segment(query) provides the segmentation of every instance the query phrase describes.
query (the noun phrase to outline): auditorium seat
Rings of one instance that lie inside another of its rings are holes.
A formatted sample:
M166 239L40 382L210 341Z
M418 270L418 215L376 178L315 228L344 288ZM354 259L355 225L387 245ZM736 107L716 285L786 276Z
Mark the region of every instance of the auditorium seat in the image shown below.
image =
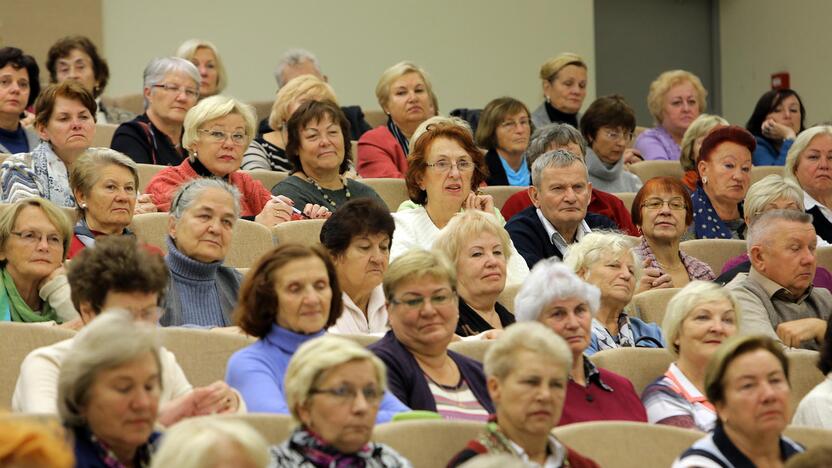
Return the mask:
M516 296L519 291L521 284L513 284L515 285L506 286L498 298L497 301L509 311L513 313L514 311L514 301Z
M494 340L488 340L472 339L468 340L454 341L449 344L449 349L479 362L483 362L486 351Z
M377 335L363 334L346 334L334 333L333 336L337 336L345 339L353 341L363 347L366 347L378 341L382 337Z
M646 386L665 373L670 363L674 361L673 357L668 350L661 348L644 348L623 347L596 352L589 358L597 366L627 377L633 384L636 392L639 396Z
M99 123L95 124L96 129L91 146L96 147L101 147L110 148L113 136L118 126L117 124Z
M817 364L819 357L819 352L800 349L786 349L786 355L789 360L789 378L791 390L792 409L796 409L798 404L808 392L825 379L824 374L818 369Z
M751 185L752 185L767 176L774 174L782 176L784 170L783 166L752 166L750 174L750 181Z
M392 178L367 178L359 180L360 182L374 189L385 203L391 212L395 212L401 203L409 199L404 179Z
M102 101L106 107L113 107L123 109L138 115L142 115L145 111L144 107L145 101L144 95L140 92L135 94L130 94L119 96L106 96L102 97Z
M450 459L464 448L468 441L480 434L484 428L484 424L479 422L428 419L399 421L382 424L375 427L372 439L377 442L389 445L413 464L414 468L432 468L446 466Z
M221 418L228 420L240 421L247 424L261 434L269 445L278 445L284 442L299 424L288 414L248 413L250 414L237 414L206 416L204 417Z
M364 117L366 122L373 128L384 125L386 125L388 118L387 114L382 110L364 110Z
M514 194L521 191L528 190L528 187L524 186L504 186L496 185L494 186L488 186L481 189L481 193L493 196L494 205L497 210L501 210L506 201Z
M832 430L791 425L785 429L784 434L788 437L803 445L808 449L821 445L829 445L832 440Z
M622 192L618 193L614 193L613 195L620 199L629 213L631 213L632 208L632 204L636 194L635 192Z
M288 222L285 222L275 226L271 230L276 244L280 245L288 243L295 243L307 246L311 246L319 243L320 233L325 220L321 219L306 219Z
M167 167L167 166L149 164L137 164L138 169L139 183L138 189L140 193L143 193L153 177L159 172Z
M633 296L631 304L636 316L644 321L648 323L655 323L661 326L666 311L667 305L671 298L682 289L680 288L661 288L659 289L654 289L642 292Z
M696 239L680 242L680 250L708 264L716 275L719 275L723 265L728 260L746 252L746 241L737 239Z
M267 190L271 191L274 186L288 177L289 173L281 171L273 171L261 169L257 169L253 170L246 170L240 171L248 174L254 179L260 181ZM303 207L297 207L301 209Z
M218 380L224 380L227 362L233 353L253 343L256 339L239 333L213 331L200 329L177 327L160 327L163 346L174 354L178 363L184 372L190 383L195 387L208 385Z
M644 183L654 177L667 176L681 178L683 175L681 164L677 161L655 160L649 160L632 164L628 166L628 170L639 177Z
M832 271L832 246L824 246L822 247L818 247L816 251L816 262L817 266L823 267L827 269Z

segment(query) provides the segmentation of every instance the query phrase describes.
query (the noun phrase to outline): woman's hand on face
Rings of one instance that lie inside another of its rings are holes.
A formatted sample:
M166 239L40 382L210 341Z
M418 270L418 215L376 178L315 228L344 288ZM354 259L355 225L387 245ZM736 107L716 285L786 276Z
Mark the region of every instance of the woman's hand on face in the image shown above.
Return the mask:
M138 197L136 203L134 214L154 213L158 211L157 207L153 202L150 194L143 194Z
M478 194L472 191L463 203L463 209L474 209L483 211L490 214L494 214L494 201L492 195Z
M632 148L625 149L622 157L625 165L629 165L635 163L642 162L643 158L641 154L636 148Z
M764 136L776 140L794 139L796 136L795 131L791 128L785 125L780 124L769 118L763 122L761 130Z
M255 217L255 221L260 224L271 227L291 220L293 205L293 201L287 197L281 195L279 196L273 196L265 205L259 214Z
M663 274L660 269L651 267L651 261L645 258L642 265L644 270L635 294L653 289L666 288L673 288L672 277L666 273Z
M328 219L332 213L325 207L320 205L314 204L306 204L303 210L303 214L310 219Z

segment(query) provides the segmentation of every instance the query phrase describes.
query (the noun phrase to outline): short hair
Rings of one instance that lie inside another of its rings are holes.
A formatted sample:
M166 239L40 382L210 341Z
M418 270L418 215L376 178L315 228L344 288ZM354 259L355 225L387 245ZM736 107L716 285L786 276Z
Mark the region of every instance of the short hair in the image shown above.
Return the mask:
M175 467L182 468L197 468L209 466L216 457L230 445L235 446L241 450L255 466L265 467L269 460L268 444L261 434L251 426L243 421L219 417L203 417L182 420L166 431L159 449L153 456L151 468Z
M782 221L806 224L812 224L812 215L802 211L777 209L766 211L753 218L747 234L747 248L750 253L753 246L764 244L769 237L769 232L775 223Z
M93 246L82 250L68 266L67 277L70 286L72 302L76 310L80 310L81 303L88 303L97 315L101 312L109 292L142 293L157 294L161 297L168 285L169 273L163 257L149 252L139 245L134 236L103 236L98 238Z
M335 268L328 253L319 245L307 246L296 244L282 244L262 256L247 274L240 289L239 300L234 312L235 323L246 333L262 339L271 331L271 327L276 321L279 310L279 299L276 289L276 272L293 261L308 258L319 258L323 262L327 272L332 295L328 317L324 329L328 328L336 323L342 312L342 298Z
M736 298L730 290L708 281L692 281L673 296L667 305L665 314L662 323L662 334L667 344L667 349L675 358L679 357L679 349L675 342L679 337L682 322L688 317L693 310L704 304L726 300L730 302L735 315L735 322L737 330L739 330L742 309Z
M720 145L726 142L734 143L745 147L753 155L756 145L756 141L750 133L742 127L734 125L720 126L716 127L709 132L701 145L699 154L696 160L697 166L700 161L708 162L715 149Z
M189 61L193 61L196 53L200 48L208 49L214 54L217 74L217 93L221 93L226 88L228 79L227 73L222 59L216 46L210 41L198 39L188 39L180 45L176 52L176 56L183 58Z
M471 179L471 190L475 190L488 178L488 171L484 155L476 146L469 128L458 124L456 120L443 117L434 117L423 122L420 126L424 130L417 135L419 128L413 133L416 139L412 140L411 152L408 158L408 166L405 176L406 186L410 200L423 206L427 201L427 192L420 187L418 182L427 169L427 162L428 152L436 139L443 138L455 141L469 156L474 164L474 170Z
M575 53L566 52L549 59L541 65L539 73L539 79L550 82L555 79L560 71L567 66L574 65L586 69L588 68L583 58Z
M745 128L753 135L767 141L771 144L776 142L762 133L762 124L766 121L768 115L774 111L786 98L794 96L798 101L801 114L800 121L799 133L805 130L805 119L806 113L804 105L800 97L797 92L791 89L786 88L784 89L775 89L765 92L758 100L753 111L746 124Z
M795 454L794 456L790 457L784 466L786 468L819 468L832 466L832 446L828 443L809 447L804 452Z
M99 180L101 171L105 167L112 165L123 167L131 173L137 190L139 183L138 165L131 158L113 149L92 147L88 149L72 164L69 175L69 183L73 194L80 193L86 196L90 194L93 187ZM85 209L79 204L76 208L80 216L84 216Z
M578 156L571 153L564 149L559 149L546 152L535 159L531 166L531 173L532 185L541 190L542 179L544 170L548 168L561 168L570 167L574 164L579 164L584 167L588 182L589 177L588 170L583 159Z
M288 136L286 144L286 155L294 170L304 172L300 156L301 134L304 128L311 123L318 123L327 118L340 127L344 150L344 155L339 167L339 174L343 174L349 169L352 159L352 145L350 139L350 125L344 113L336 103L328 100L318 101L312 100L304 103L292 114L286 125Z
M160 339L154 326L134 321L130 314L121 310L114 310L100 316L84 327L74 338L72 348L62 362L57 387L58 394L57 398L58 414L65 425L69 427L80 427L87 423L83 413L89 401L89 392L100 372L117 367L130 362L147 353L152 353L158 368L160 390L162 386L161 376L163 371L160 360Z
M286 51L278 63L274 71L274 76L277 83L278 89L283 88L287 83L283 81L283 73L286 68L297 66L304 62L311 62L320 73L321 70L319 62L316 56L307 50L299 48L294 48Z
M745 335L747 336L735 336L730 338L719 347L711 358L706 368L705 381L705 393L709 401L714 404L724 402L724 377L730 364L740 356L758 350L769 351L780 363L788 383L789 369L789 362L779 344L772 338L765 336Z
M95 122L97 111L97 105L94 97L82 86L76 82L68 80L61 83L48 85L38 97L35 103L35 121L36 125L46 126L51 118L58 98L63 98L77 102L84 106L90 113L91 117Z
M600 291L597 287L586 282L576 275L573 270L556 258L548 258L540 261L535 265L517 293L514 302L514 314L518 322L529 321L537 321L544 308L553 301L574 298L586 302L592 314L596 314L600 306Z
M714 128L718 126L725 126L730 125L728 121L718 115L706 114L701 114L693 121L685 132L681 144L680 163L684 171L696 170L695 164L698 159L698 154L693 154L695 143L697 139L706 135Z
M345 338L332 335L328 335L310 340L299 347L290 360L284 379L286 402L292 416L297 422L301 423L298 408L306 404L311 396L313 390L327 372L341 365L356 361L365 361L371 363L375 371L378 386L380 390L386 389L387 380L385 364L374 354L354 341Z
M631 133L633 132L636 126L636 118L633 109L629 106L621 95L613 94L613 95L601 97L592 102L582 116L580 122L580 126L581 132L586 141L591 145L596 137L599 130L603 127L622 128Z
M3 442L0 446L0 459L6 467L33 467L72 468L76 466L72 447L67 439L67 434L57 421L39 421L37 417L32 417L25 415L21 418L15 417L8 417L4 414L0 422L0 432Z
M440 232L433 244L433 248L442 252L454 263L458 261L463 245L467 242L478 238L485 233L489 233L497 237L501 244L506 262L510 259L512 243L507 231L501 226L493 214L488 213L478 210L466 210L454 215L447 224Z
M409 159L412 154L412 150L417 140L428 131L433 129L436 124L445 124L458 126L469 132L473 138L474 133L469 122L461 118L453 116L445 116L437 115L427 119L417 126L416 130L414 131L409 140L409 145L411 152L408 156Z
M412 249L392 261L384 277L383 284L384 295L389 300L393 299L394 294L399 286L408 281L429 276L438 281L444 280L448 282L452 290L456 291L456 270L448 258L440 251L429 251L418 249Z
M211 121L233 114L240 115L244 119L246 140L243 147L247 147L256 134L256 114L253 107L228 96L216 95L201 100L187 112L183 125L182 145L186 148L190 148L200 137L198 132L200 127ZM191 160L195 159L192 152Z
M828 125L819 125L805 130L798 135L787 154L783 173L785 178L790 178L797 181L796 174L800 161L800 157L816 136L825 135L832 136L832 126Z
M289 108L292 103L301 99L306 98L309 100L328 100L337 103L338 101L334 91L330 85L317 77L310 75L304 75L291 80L291 82L281 87L277 93L268 118L268 124L274 130L281 130L284 125L290 118L289 112Z
M382 109L386 109L390 96L391 88L394 82L401 77L410 73L416 73L421 77L425 85L429 97L436 111L439 111L438 99L433 90L431 82L427 73L417 65L408 61L402 61L390 67L383 72L379 80L375 89L375 93L379 104Z
M78 50L86 54L91 60L96 85L93 91L94 98L101 96L108 82L110 74L108 65L105 59L100 56L96 47L88 37L79 35L64 37L55 42L50 48L47 54L47 60L46 67L49 72L51 83L57 83L57 62L61 59L67 57L74 50Z
M49 200L38 197L34 197L21 200L12 204L0 212L0 248L5 249L5 246L12 233L15 224L21 212L27 207L39 207L61 237L63 250L62 257L62 261L65 260L71 244L72 238L72 225L66 214ZM6 260L0 261L0 267L5 268Z
M645 182L634 198L631 207L632 219L634 226L641 226L643 221L642 216L642 205L646 199L653 195L658 193L667 192L680 197L684 200L686 213L685 220L686 225L689 226L693 221L693 204L688 189L675 177L664 176L652 178Z
M354 238L365 235L386 234L392 244L395 227L395 222L388 208L371 198L360 198L349 201L341 206L324 222L319 236L321 244L326 248L333 257L338 257L346 251Z
M213 178L196 178L188 181L180 185L172 199L168 215L176 221L180 220L183 215L188 209L192 203L200 197L204 191L212 189L225 191L231 195L233 200L233 208L235 217L239 217L241 208L240 205L240 192L236 187L221 179Z
M573 143L580 147L582 155L575 155L583 159L586 154L586 141L576 128L566 123L552 123L538 129L533 133L528 147L524 155L530 167L538 157L547 152L552 145L563 146Z
M765 206L778 200L784 198L795 202L802 212L804 205L804 193L797 182L776 174L771 174L751 185L746 195L744 203L744 212L746 217L751 219L761 214L764 210Z
M524 350L536 354L537 356L553 360L563 369L564 377L567 377L572 367L573 357L569 347L563 339L549 328L537 321L527 321L511 325L488 347L483 360L485 377L494 377L500 380L506 378L517 365L517 355Z
M475 134L475 139L476 143L479 147L491 150L495 149L498 145L497 138L497 129L506 118L524 112L529 120L529 126L533 125L531 121L531 115L527 107L519 100L509 97L502 97L493 100L487 104L480 115L479 122ZM531 130L535 130L532 126Z
M588 279L588 271L591 266L601 261L604 255L610 255L617 258L628 254L633 260L634 275L637 283L642 273L641 259L635 251L633 239L623 234L607 231L594 231L585 235L580 241L569 246L563 258L563 262L570 267L581 277Z
M143 72L143 89L150 89L164 79L169 73L179 73L184 75L192 80L198 93L201 77L198 70L195 65L188 60L178 57L159 57L151 60L145 68ZM146 98L143 106L147 109L148 103Z
M707 106L707 93L700 79L694 74L684 70L670 70L660 74L650 85L647 100L648 109L655 120L656 124L661 124L663 119L664 98L667 92L672 88L680 84L687 82L693 86L697 95L697 99L700 113L706 112Z
M40 92L40 87L39 68L35 59L30 55L24 54L21 49L14 47L2 47L0 50L0 69L10 65L16 70L24 69L27 71L29 83L29 95L26 103L26 107L31 106L34 102Z

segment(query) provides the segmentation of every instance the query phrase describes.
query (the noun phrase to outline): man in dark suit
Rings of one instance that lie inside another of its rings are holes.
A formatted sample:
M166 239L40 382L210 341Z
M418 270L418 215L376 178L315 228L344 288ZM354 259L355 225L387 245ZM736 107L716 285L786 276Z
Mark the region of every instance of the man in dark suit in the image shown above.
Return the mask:
M555 256L562 259L566 249L571 244L577 242L593 229L618 229L617 225L607 217L587 212L592 189L586 166L582 159L564 150L554 150L546 153L537 158L532 165L532 186L529 190L533 205L516 214L505 226L517 250L523 257L531 269L541 259Z

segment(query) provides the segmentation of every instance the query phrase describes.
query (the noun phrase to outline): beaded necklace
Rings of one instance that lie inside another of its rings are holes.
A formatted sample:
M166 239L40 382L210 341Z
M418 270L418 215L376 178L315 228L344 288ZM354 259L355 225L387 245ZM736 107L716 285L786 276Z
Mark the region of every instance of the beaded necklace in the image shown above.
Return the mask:
M330 204L333 208L337 207L336 201L332 200L316 180L309 176L304 173L304 176L313 184L323 197L326 202ZM344 188L345 192L345 197L348 202L352 196L350 192L344 176L339 176L340 180Z

